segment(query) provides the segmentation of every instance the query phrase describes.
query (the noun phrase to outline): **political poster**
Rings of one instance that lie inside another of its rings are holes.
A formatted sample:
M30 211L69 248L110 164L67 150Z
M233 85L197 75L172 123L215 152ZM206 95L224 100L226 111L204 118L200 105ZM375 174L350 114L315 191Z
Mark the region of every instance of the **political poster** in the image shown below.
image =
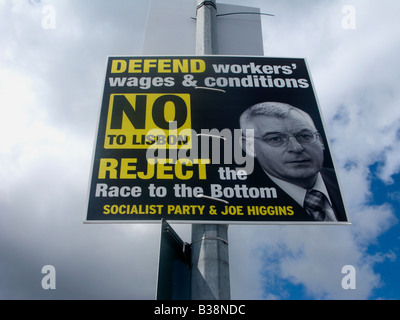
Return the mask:
M256 224L345 224L349 223L323 122L306 61L299 58L276 58L240 56L117 56L108 58L106 74L94 151L85 222L159 222L163 219L173 222L193 223Z

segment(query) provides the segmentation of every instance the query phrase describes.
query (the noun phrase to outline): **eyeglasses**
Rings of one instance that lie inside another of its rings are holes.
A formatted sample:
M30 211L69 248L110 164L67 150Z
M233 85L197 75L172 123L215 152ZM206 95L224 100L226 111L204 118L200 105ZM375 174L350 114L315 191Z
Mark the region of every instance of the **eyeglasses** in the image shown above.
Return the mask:
M319 137L319 133L306 130L304 130L296 134L292 135L291 135L284 133L274 133L268 134L261 138L262 137L255 137L253 138L261 140L264 142L273 147L287 146L289 141L289 137L294 137L297 141L299 144L304 145L311 144L315 143L318 139Z

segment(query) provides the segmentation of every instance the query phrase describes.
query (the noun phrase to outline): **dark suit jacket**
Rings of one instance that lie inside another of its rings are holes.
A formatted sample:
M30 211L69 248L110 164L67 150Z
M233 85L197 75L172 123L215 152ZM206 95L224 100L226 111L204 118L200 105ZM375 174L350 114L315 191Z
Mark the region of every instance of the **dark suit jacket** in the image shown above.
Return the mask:
M348 221L346 214L341 193L340 192L338 183L337 178L333 169L328 168L324 168L321 170L321 174L327 189L332 205L335 214L338 221Z
M267 217L263 219L273 220L292 221L313 221L313 218L292 198L287 194L267 176L256 160L255 162L255 167L253 173L248 176L246 183L249 187L253 186L260 187L274 187L277 191L278 199L266 199L266 205L291 206L295 214L291 216ZM330 197L335 214L338 221L347 221L345 210L337 179L334 170L329 168L323 168L321 171L321 175L323 179Z

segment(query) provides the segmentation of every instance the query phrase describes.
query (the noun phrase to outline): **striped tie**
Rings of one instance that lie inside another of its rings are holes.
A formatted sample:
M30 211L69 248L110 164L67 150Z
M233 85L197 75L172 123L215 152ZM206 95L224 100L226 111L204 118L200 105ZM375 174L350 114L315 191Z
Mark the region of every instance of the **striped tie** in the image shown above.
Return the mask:
M305 197L304 203L304 207L309 214L317 221L324 221L326 215L323 208L324 208L324 200L325 196L320 191L314 190L308 190Z

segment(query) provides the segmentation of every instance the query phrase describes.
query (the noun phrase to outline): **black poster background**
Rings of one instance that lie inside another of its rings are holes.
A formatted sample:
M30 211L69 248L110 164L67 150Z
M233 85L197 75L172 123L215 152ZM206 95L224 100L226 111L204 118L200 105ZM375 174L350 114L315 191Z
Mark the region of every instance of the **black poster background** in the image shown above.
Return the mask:
M236 168L241 166L234 162L230 164L207 164L207 180L199 180L195 178L188 180L158 180L154 177L148 180L132 179L98 179L100 158L139 158L137 169L146 171L146 149L105 149L104 144L108 109L111 93L133 93L148 94L153 93L190 94L191 114L191 126L197 133L201 133L201 129L231 129L233 134L234 129L240 129L239 118L243 111L254 104L267 101L276 101L290 104L307 112L312 118L316 127L324 141L325 148L324 167L333 168L332 158L313 87L304 59L290 58L245 57L221 56L125 57L109 57L92 166L92 173L89 190L88 208L86 222L104 221L149 222L158 222L163 218L174 222L203 223L296 223L301 222L316 223L305 218L303 209L282 191L277 189L278 198L220 198L229 202L229 204L210 199L191 197L175 197L173 188L175 184L184 184L190 187L202 187L206 196L210 194L210 184L219 184L223 187L232 187L245 184L249 187L275 187L266 182L265 174L256 166L254 172L245 180L221 180L218 171L220 167ZM272 79L281 78L305 79L309 86L305 88L272 87L213 87L226 91L209 90L183 86L185 73L157 73L157 68L152 68L149 73L111 73L111 61L114 59L129 61L131 59L200 59L205 61L206 69L204 73L189 73L199 86L204 86L204 79L208 77L237 77L241 78L255 75L249 67L248 73L215 73L211 64L248 65L252 62L256 65L287 66L292 67L292 74L270 74ZM109 77L173 77L175 83L173 87L162 86L143 89L137 87L120 86L110 87ZM96 183L105 183L111 186L141 186L142 194L139 198L129 197L95 197ZM294 215L274 214L248 215L247 206L293 207ZM136 205L142 214L104 214L104 205ZM202 216L198 210L193 214L167 213L167 205L182 206L205 206ZM149 197L148 188L150 184L166 187L168 192L166 197ZM143 212L147 205L163 205L162 214L147 214ZM233 206L233 212L240 205L242 209L243 215L223 214L228 206ZM210 209L218 214L209 214ZM346 216L341 222L347 222ZM342 198L339 205L343 206Z

